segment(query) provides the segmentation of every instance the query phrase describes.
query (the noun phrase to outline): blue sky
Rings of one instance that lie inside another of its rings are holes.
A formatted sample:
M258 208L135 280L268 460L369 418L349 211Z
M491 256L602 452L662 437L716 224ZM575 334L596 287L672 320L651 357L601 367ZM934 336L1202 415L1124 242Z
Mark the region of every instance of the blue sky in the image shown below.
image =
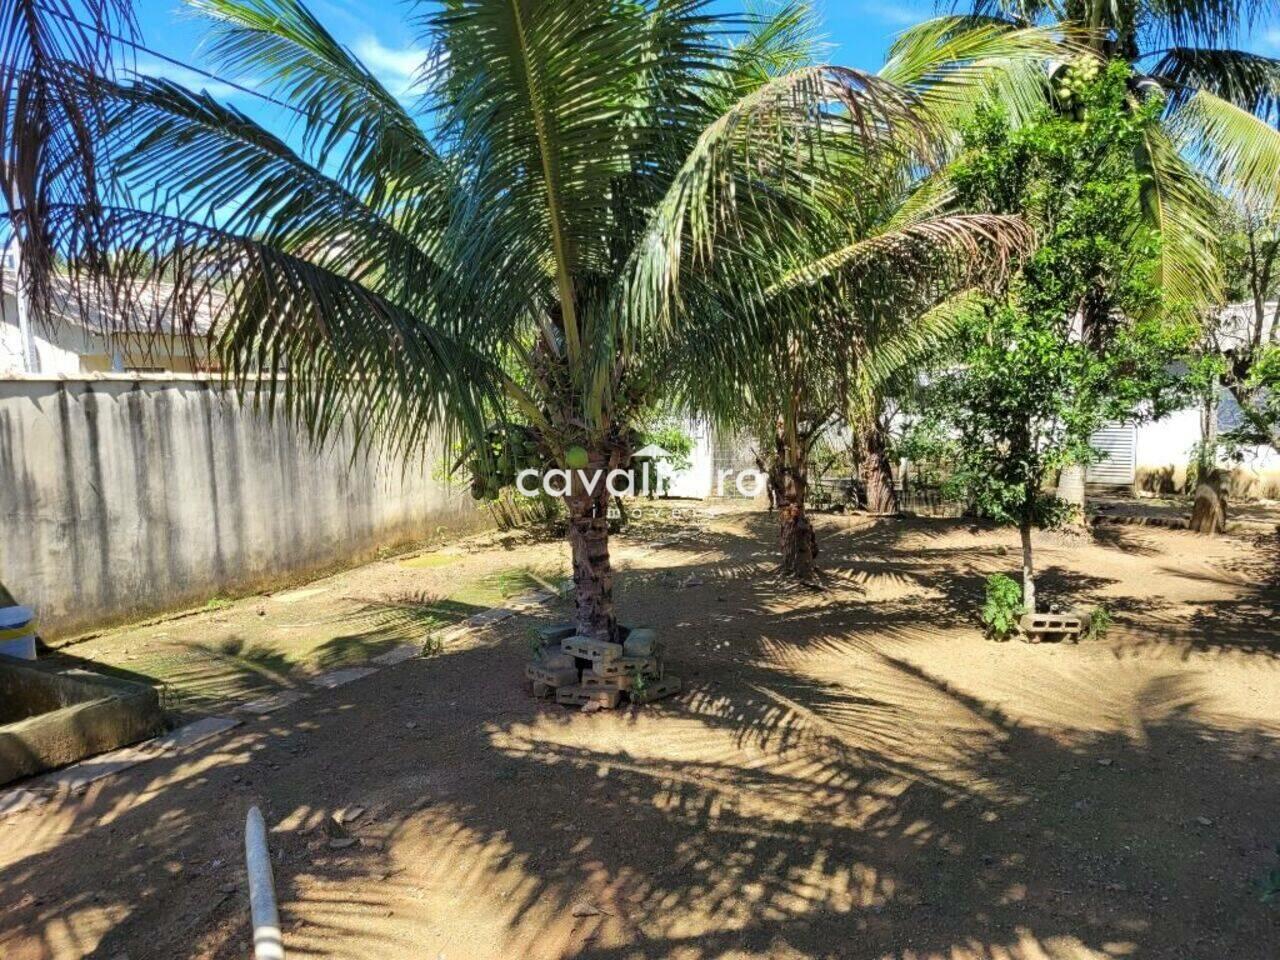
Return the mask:
M412 13L408 5L390 0L308 0L310 7L335 36L354 50L393 92L408 92L409 80L423 53L411 23ZM832 45L828 61L868 69L878 68L893 37L908 25L928 17L935 10L932 0L820 0L815 4L827 41ZM134 0L146 45L184 62L209 68L213 66L200 52L204 23L187 10L181 0ZM165 76L197 89L204 88L277 128L279 109L245 94L139 52L137 67L142 72ZM1270 25L1241 40L1241 47L1280 57L1280 16ZM740 4L717 0L726 9L742 9Z

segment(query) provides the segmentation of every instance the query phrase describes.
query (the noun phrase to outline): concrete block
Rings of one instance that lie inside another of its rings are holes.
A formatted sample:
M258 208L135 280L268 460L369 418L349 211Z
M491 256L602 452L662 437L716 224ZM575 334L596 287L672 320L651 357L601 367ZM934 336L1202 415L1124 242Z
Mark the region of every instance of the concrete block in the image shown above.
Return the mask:
M543 647L534 661L539 667L548 670L556 670L576 668L576 659L571 655L563 652L559 647Z
M527 678L536 683L541 683L554 688L576 684L578 680L578 673L575 667L571 666L554 670L548 670L535 663L526 665L525 673Z
M54 768L148 738L164 728L157 691L150 686L48 663L0 657L0 702L6 722L0 725L0 784Z
M558 643L576 634L576 626L571 623L559 623L535 627L535 633L545 645Z
M0 818L10 816L47 802L48 796L22 788L17 788L0 794Z
M654 657L621 657L615 660L596 662L591 665L590 672L605 678L627 675L633 676L640 674L655 678L660 677L662 672L661 661Z
M265 715L296 703L305 698L306 694L300 691L292 690L286 690L281 692L240 705L234 708L235 712L252 715Z
M654 654L657 641L657 632L649 628L634 628L628 634L623 643L624 655L630 657L648 657Z
M1019 622L1024 637L1031 642L1040 642L1046 640L1078 639L1084 630L1084 619L1077 614L1029 613L1022 616Z
M609 709L615 708L620 701L621 695L620 691L603 689L587 689L579 685L573 685L556 689L556 700L558 704L569 706L581 706L591 703L599 703L602 708Z
M155 740L138 746L110 752L77 763L39 778L36 785L56 793L76 793L98 781L122 772L158 756L164 752L155 748Z
M627 691L631 689L635 681L634 675L620 674L612 676L602 676L587 670L582 673L580 684L585 689L605 689Z
M564 653L590 660L594 663L613 661L623 656L623 646L617 643L587 638L576 635L562 640L561 648Z
M501 607L495 607L476 614L463 622L470 626L486 626L506 620L514 615L514 610Z
M659 680L650 682L641 690L632 690L629 694L633 703L644 704L678 693L681 688L680 678L670 675Z
M158 738L153 742L163 751L189 748L217 735L239 726L241 722L235 718L214 716L195 721Z

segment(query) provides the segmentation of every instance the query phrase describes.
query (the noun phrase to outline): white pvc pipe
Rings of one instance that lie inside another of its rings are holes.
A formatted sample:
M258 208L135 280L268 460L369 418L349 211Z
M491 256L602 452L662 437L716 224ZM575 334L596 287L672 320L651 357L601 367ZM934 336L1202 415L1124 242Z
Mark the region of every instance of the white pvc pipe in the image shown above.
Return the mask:
M246 820L245 847L251 914L253 929L255 960L283 960L284 953L267 840L266 825L257 805L250 807Z

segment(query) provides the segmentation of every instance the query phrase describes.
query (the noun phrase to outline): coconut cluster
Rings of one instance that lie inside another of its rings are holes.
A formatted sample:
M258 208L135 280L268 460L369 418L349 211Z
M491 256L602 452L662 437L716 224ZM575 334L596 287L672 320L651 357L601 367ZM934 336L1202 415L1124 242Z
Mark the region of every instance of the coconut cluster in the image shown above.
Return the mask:
M1055 78L1055 93L1062 106L1069 109L1080 107L1086 90L1097 78L1101 69L1099 61L1092 57L1081 57L1067 65Z

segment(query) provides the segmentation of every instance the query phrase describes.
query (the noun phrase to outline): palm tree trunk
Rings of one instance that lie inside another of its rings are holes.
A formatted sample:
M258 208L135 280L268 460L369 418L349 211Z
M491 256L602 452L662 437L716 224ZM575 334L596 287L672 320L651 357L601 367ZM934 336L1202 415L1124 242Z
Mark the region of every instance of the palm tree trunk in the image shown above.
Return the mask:
M565 498L569 514L568 539L571 548L575 594L577 633L582 636L605 640L616 640L617 624L613 596L613 576L609 549L608 508L609 495L605 483L609 461L602 453L589 456L588 468L572 472L571 491ZM593 477L597 480L588 491L589 483Z
M817 552L815 532L806 512L807 488L807 457L798 436L794 423L781 428L779 437L783 463L780 480L779 543L782 555L782 572L804 581L813 577Z
M782 554L782 571L801 580L812 579L817 551L815 532L806 512L805 501L807 493L806 480L788 472L783 489L783 503L779 513L779 541Z
M1067 464L1061 468L1057 489L1057 496L1071 507L1070 522L1078 525L1084 523L1086 500L1085 484L1086 480L1085 466L1078 464Z
M866 494L866 509L874 515L893 515L899 511L898 497L894 487L891 466L888 458L885 431L875 416L865 418L858 431L859 457L859 470Z
M1211 479L1216 471L1218 434L1218 412L1219 400L1215 377L1211 390L1202 403L1201 416L1201 440L1196 463L1196 484L1205 482ZM1188 491L1194 493L1194 484L1187 483Z

